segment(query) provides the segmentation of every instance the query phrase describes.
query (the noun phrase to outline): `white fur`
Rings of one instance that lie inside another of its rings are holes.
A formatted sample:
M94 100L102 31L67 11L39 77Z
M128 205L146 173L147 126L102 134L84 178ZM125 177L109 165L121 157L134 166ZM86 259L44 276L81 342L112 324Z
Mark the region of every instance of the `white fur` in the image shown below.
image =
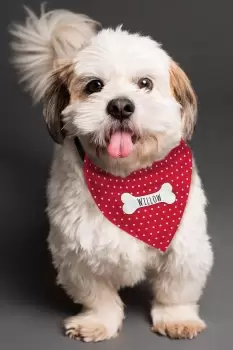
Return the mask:
M65 327L68 335L88 341L97 341L115 337L124 319L123 306L117 291L124 286L132 286L146 279L150 281L154 295L151 314L154 327L160 323L184 325L189 322L196 322L201 328L204 323L199 318L197 305L213 262L213 256L207 232L207 221L205 211L206 199L195 165L193 170L190 194L182 221L168 251L163 254L122 231L107 220L97 208L88 190L83 177L82 164L72 139L67 137L62 146L56 146L48 189L48 214L50 223L49 246L58 273L57 282L63 286L74 302L84 304L84 312L65 321ZM81 99L69 104L63 112L67 130L80 135L86 151L90 152L87 136L91 134L95 145L106 146L104 135L113 123L106 113L106 105L109 100L117 96L126 95L134 101L137 109L132 117L131 126L140 135L146 133L163 134L163 144L154 152L154 156L143 163L138 159L131 165L131 159L113 161L104 153L99 161L100 166L107 167L109 171L123 176L132 171L150 164L154 160L163 158L179 141L182 134L182 125L179 105L171 94L169 78L170 56L155 42L149 38L131 34L118 28L117 30L104 30L96 35L91 36L86 27L83 37L78 40L78 50L81 41L86 43L73 59L76 76L98 76L104 81L105 87L101 92L86 99ZM28 56L29 66L22 64L31 88L37 84L40 77L44 78L50 73L53 59L49 53L54 46L53 35L50 26L46 42L41 34L52 23L53 30L57 30L57 22L68 24L77 19L77 35L84 24L82 16L57 11L53 21L48 21L49 15L43 15L41 20L30 14L31 19L25 27L18 27L19 33L13 33L28 45L23 51L23 55L28 51L33 39L33 47L40 52L40 60L34 60L35 56ZM154 88L150 93L138 89L135 83L136 78L148 76L153 80ZM70 38L59 25L65 47ZM42 84L36 92L37 99L42 97ZM15 48L20 50L18 63L22 63L22 46ZM40 32L40 42L38 42L38 27ZM84 37L87 29L88 40ZM196 335L197 330L189 337ZM61 22L56 21L57 15Z
M74 59L76 75L82 77L98 77L102 79L105 85L103 90L98 94L91 96L89 100L79 101L69 105L63 112L65 122L70 123L73 127L72 131L82 135L92 133L97 144L105 145L105 131L109 129L113 124L112 120L106 117L106 103L113 98L120 96L125 96L134 101L136 108L132 121L133 127L138 133L142 133L142 129L160 133L166 132L168 138L173 140L172 145L180 139L181 131L180 106L171 96L169 74L170 57L160 47L156 42L147 37L143 37L136 34L131 34L117 27L116 31L108 29L103 30L97 35L92 37L89 43L81 50L77 56L77 63ZM137 79L144 76L149 77L153 80L154 88L149 95L145 90L139 90L135 83Z
M83 44L87 40L95 33L95 27L99 23L84 15L76 14L67 10L56 10L45 13L43 5L41 8L41 16L37 17L29 8L25 8L28 15L24 25L20 24L14 24L9 32L14 36L14 40L11 44L12 48L18 53L13 57L13 62L19 71L21 76L21 81L27 83L27 87L36 102L41 101L48 86L48 78L57 60L66 60L74 57L74 55Z

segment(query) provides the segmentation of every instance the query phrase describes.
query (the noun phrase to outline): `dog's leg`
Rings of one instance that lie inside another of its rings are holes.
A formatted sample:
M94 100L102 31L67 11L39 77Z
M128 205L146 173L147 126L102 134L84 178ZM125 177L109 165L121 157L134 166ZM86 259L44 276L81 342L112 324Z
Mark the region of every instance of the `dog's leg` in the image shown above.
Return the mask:
M152 330L162 335L166 335L172 338L182 338L191 339L197 336L197 334L206 328L205 322L201 320L198 314L198 307L197 303L200 297L206 281L207 276L211 268L213 257L210 245L207 240L203 240L199 249L193 246L188 251L188 247L182 253L179 249L175 251L173 250L161 259L160 263L157 269L156 275L152 279L152 283L154 295L154 300L151 313L153 325Z
M69 337L82 340L86 342L97 342L116 337L121 326L124 317L123 304L116 290L104 283L98 282L95 279L91 280L84 277L83 283L79 287L77 296L77 300L84 305L83 310L80 314L66 319L64 323L65 333Z

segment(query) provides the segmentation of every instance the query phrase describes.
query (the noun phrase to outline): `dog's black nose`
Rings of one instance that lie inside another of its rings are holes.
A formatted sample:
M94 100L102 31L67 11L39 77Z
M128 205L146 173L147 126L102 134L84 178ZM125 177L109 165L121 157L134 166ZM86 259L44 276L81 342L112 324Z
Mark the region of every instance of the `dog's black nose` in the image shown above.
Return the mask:
M130 117L133 113L135 109L135 106L132 101L126 98L122 97L123 98L117 98L113 99L108 103L107 108L107 113L112 116L112 117L121 121Z

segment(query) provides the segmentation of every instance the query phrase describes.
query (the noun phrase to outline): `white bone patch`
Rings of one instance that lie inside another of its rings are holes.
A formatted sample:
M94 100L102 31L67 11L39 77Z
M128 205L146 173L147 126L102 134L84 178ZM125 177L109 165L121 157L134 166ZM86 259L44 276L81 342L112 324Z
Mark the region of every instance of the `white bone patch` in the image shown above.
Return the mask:
M121 197L122 203L123 201L123 206L122 208L124 213L127 214L133 214L138 208L145 207L161 203L164 203L171 204L175 202L176 198L175 194L172 192L172 188L171 184L167 183L166 183L161 186L160 190L154 193L148 195L136 197L128 193L123 193Z

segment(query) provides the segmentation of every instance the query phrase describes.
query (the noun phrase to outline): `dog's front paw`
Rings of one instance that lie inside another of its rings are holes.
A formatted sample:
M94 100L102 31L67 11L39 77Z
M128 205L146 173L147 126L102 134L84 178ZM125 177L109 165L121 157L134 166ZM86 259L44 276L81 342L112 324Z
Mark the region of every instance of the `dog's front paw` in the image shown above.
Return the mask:
M199 333L203 331L206 327L205 323L201 320L199 321L178 321L173 323L173 322L159 322L152 326L152 331L158 333L158 334L170 337L172 339L192 339L196 337Z
M85 313L66 319L64 322L65 335L66 335L73 339L81 340L85 342L97 342L113 338L117 336L117 332L112 331L103 323L97 317L90 315L85 315Z
M152 331L164 336L167 336L173 339L193 339L201 332L206 328L206 324L200 318L198 314L198 310L197 305L191 305L177 305L169 306L155 305L152 309L151 315L153 324Z

